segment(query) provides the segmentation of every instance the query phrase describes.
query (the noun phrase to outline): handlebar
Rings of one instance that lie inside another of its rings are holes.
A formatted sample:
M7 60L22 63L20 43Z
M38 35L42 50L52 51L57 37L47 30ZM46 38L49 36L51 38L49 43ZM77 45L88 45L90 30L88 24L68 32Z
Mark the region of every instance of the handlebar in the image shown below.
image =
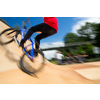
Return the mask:
M25 22L24 22L23 26L25 26L25 25L28 21L30 18L29 16Z
M25 25L28 21L30 28L31 26L30 20L29 22L30 17L29 16L25 22L24 21L22 27L26 29L30 29L25 26Z

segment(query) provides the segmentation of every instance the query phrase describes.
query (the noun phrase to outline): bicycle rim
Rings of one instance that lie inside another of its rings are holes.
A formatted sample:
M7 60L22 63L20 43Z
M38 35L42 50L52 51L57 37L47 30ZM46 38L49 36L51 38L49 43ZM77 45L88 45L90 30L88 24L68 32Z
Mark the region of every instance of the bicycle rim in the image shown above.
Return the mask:
M45 59L44 56L43 52L39 50L35 49L34 50L34 54L38 53L38 56L35 55L34 58L34 62L33 62L27 57L26 53L24 53L20 61L20 64L21 70L30 75L31 75L40 71L40 69L41 71L44 66ZM28 53L29 54L30 54L30 50L26 52Z

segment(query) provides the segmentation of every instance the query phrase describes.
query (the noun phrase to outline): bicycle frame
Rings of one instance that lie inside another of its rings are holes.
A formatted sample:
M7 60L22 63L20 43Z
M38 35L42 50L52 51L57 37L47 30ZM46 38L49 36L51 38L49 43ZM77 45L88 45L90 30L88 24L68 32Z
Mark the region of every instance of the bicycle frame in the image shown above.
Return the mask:
M34 59L34 43L31 38L28 39L31 41L32 44L28 45L26 47L24 47L24 44L22 45L22 47L24 51L26 54L30 59ZM26 29L25 28L22 28L20 31L21 31L21 39L23 39L24 38L24 32L26 34L26 31L25 31ZM32 48L30 53L30 56L28 55L28 53L26 52L25 48L27 48L29 46L32 45ZM31 56L31 57L30 57Z

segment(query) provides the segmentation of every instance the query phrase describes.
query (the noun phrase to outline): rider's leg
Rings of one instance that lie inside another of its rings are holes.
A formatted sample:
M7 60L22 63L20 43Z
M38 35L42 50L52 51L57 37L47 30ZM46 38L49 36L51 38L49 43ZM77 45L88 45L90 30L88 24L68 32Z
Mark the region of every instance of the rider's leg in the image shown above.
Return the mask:
M25 36L23 40L22 39L20 45L21 45L26 42L27 39L31 37L31 36L34 32L41 31L42 33L37 36L36 35L35 41L36 41L39 43L35 46L38 48L39 48L40 42L41 39L45 38L54 34L57 33L56 29L55 29L51 27L45 23L42 23L40 24L30 28Z
M24 44L28 38L32 37L31 36L35 31L34 32L34 27L31 27L28 31L26 35L25 34L24 39L22 39L20 44Z
M49 29L47 33L45 33L43 32L35 37L36 49L39 49L40 41L41 40L44 38L48 37L56 33L56 30L52 28L50 31L52 33L49 33Z
M24 37L24 39L20 41L22 42L19 44L21 44L25 43L27 39L31 37L31 36L34 32L41 31L41 32L45 31L47 24L43 23L39 24L30 28L27 33Z

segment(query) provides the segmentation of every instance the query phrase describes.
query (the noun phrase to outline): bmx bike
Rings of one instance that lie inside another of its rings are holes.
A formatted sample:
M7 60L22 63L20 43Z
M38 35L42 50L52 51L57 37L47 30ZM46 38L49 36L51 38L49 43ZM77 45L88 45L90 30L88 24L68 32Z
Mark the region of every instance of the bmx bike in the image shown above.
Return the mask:
M21 58L20 61L20 67L22 71L26 72L26 73L31 75L37 72L38 72L43 68L45 60L44 55L42 51L38 49L35 49L35 42L33 42L33 41L30 37L22 46L22 51L23 49L24 53ZM0 44L2 45L6 45L14 41L15 41L15 39L19 40L23 39L25 34L26 34L26 28L24 26L26 23L24 23L23 27L22 26L21 30L17 30L14 28L9 28L5 30L2 32L1 31L0 38ZM37 55L38 53L38 57Z

